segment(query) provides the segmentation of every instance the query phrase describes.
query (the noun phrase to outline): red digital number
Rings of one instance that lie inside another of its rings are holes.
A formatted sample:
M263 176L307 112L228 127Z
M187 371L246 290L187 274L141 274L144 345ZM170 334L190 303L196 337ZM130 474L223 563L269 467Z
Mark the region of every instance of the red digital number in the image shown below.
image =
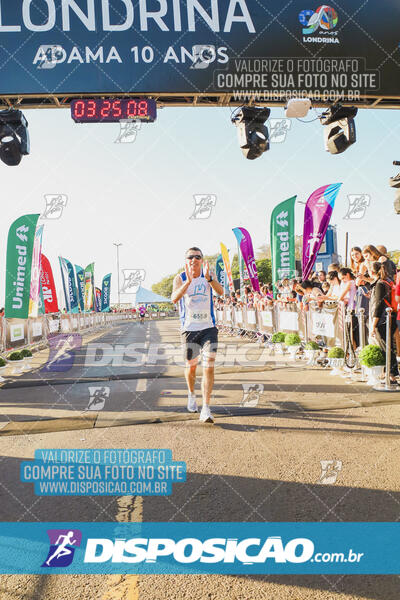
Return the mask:
M93 100L89 100L87 103L87 115L85 115L89 118L95 117L96 111L96 102Z
M110 113L110 110L112 106L110 101L108 100L104 100L103 103L103 105L100 111L100 112L101 117L108 117Z
M146 116L148 115L147 106L147 101L143 100L139 102L139 106L138 115L141 116Z
M112 111L113 111L112 114L115 118L121 117L122 113L121 105L121 101L120 100L116 100L113 102Z
M84 116L85 110L85 102L83 101L78 101L75 103L74 110L75 117L80 118L81 118Z
M133 117L137 116L137 105L136 101L132 100L128 102L127 109L127 117Z

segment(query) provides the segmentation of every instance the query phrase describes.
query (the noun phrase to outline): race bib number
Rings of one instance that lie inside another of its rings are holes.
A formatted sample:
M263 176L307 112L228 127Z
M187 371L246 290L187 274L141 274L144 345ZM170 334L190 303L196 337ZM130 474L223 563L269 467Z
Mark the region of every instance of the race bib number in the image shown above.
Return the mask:
M190 313L190 320L195 323L208 323L210 318L209 319L209 314L206 312L200 312L194 311Z

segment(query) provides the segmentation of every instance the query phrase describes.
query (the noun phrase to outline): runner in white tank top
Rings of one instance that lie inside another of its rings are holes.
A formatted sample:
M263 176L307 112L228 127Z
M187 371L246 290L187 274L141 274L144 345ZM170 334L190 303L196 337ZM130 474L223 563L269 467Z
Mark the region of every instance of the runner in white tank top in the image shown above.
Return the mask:
M219 295L223 295L223 288L210 274L208 262L203 263L203 254L199 248L193 247L186 252L185 271L175 277L173 284L172 302L179 303L182 341L184 348L186 363L185 376L188 388L188 403L187 407L189 412L197 412L197 405L194 391L197 365L201 351L203 352L203 371L202 388L203 404L200 416L200 420L204 422L214 422L210 410L210 402L214 379L214 369L218 340L218 331L215 325L215 319L212 290Z

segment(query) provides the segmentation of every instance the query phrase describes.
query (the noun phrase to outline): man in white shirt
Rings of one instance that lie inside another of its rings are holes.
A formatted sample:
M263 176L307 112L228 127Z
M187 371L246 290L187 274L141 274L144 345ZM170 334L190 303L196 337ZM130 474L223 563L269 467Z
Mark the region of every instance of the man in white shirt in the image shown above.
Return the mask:
M186 362L185 376L188 388L188 401L187 408L189 412L197 412L198 409L194 390L196 377L196 371L201 351L203 354L203 367L202 390L203 404L199 419L203 422L214 423L210 408L211 395L214 382L214 371L215 361L218 344L218 331L216 327L213 299L213 290L219 295L223 295L223 286L211 276L208 262L203 262L203 255L201 250L195 246L186 251L185 262L185 271L175 276L171 299L174 304L179 303L179 308L181 324L181 334Z

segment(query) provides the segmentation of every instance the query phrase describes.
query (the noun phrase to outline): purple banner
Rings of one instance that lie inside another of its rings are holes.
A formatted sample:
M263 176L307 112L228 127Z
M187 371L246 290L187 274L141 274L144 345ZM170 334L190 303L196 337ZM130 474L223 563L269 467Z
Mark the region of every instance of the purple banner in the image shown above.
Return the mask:
M319 251L325 237L333 210L336 198L342 184L334 184L326 185L316 190L310 197L307 202L305 209L303 236L303 256L302 260L303 280L308 279L313 267Z
M233 230L239 244L240 250L246 265L250 280L253 291L260 292L260 286L258 278L257 268L254 256L254 252L251 237L247 230L241 227L235 228Z

